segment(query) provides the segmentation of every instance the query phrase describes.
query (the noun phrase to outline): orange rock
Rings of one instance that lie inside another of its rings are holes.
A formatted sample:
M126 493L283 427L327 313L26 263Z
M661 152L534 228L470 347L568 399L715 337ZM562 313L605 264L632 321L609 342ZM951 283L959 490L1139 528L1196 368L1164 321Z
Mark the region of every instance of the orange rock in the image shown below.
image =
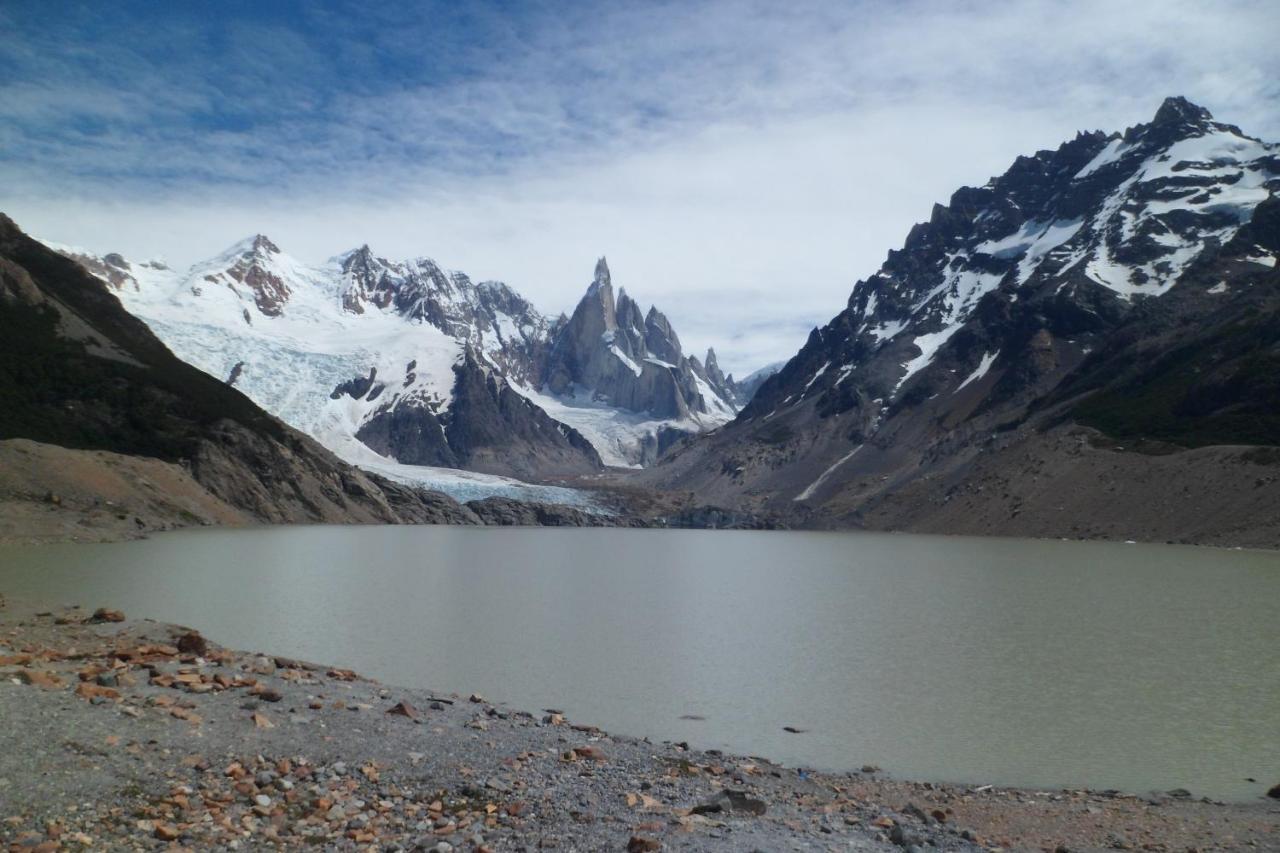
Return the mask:
M116 701L120 701L121 695L117 690L88 683L80 683L74 692L83 699L90 700L96 697Z
M171 716L187 721L194 724L198 724L202 722L202 717L188 709L180 707L173 707L170 711Z
M22 670L17 673L17 678L24 683L29 685L36 686L46 690L55 689L60 689L63 685L63 681L54 674L38 670Z

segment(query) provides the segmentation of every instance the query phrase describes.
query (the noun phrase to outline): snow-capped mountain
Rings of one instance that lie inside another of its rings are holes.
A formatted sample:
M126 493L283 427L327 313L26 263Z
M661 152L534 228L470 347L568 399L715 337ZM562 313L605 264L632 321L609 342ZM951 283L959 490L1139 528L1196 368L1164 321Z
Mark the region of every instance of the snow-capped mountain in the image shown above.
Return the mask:
M550 322L519 294L501 282L473 282L463 273L445 270L427 257L395 262L376 256L366 244L313 268L291 257L264 235L255 235L182 273L159 262L133 263L116 254L99 257L67 246L50 245L79 262L112 287L129 310L144 320L179 357L238 388L272 413L313 436L347 460L384 471L392 463L458 468L531 480L595 472L604 464L631 465L651 462L666 435L693 433L726 422L734 413L731 381L714 368L715 388L702 364L679 357L674 368L695 393L666 408L639 394L620 399L591 384L547 382L554 352L556 370L577 369L561 343L575 326L564 318Z
M855 284L845 310L811 335L802 350L758 390L733 423L664 463L655 481L720 495L845 515L861 513L878 497L921 478L939 481L971 461L992 437L1067 422L1103 426L1098 403L1124 379L1146 389L1161 358L1236 323L1280 333L1273 311L1280 238L1274 223L1280 203L1280 146L1255 139L1181 98L1169 98L1151 121L1120 134L1083 133L1056 149L1017 159L1006 173L977 188L962 188L915 228L875 274ZM1108 410L1107 429L1202 444L1175 426L1195 407L1217 416L1274 404L1276 389L1232 372L1242 364L1214 361L1232 348L1206 345L1195 352L1196 375L1183 376L1145 413ZM1216 437L1226 441L1248 439L1224 427Z
M778 372L786 365L787 361L778 361L766 365L752 372L741 379L734 382L734 389L742 406L746 405L754 396L756 392L764 382Z
M652 306L646 314L622 289L615 296L606 259L599 259L592 282L570 318L558 328L544 368L545 381L540 391L529 396L558 418L583 431L606 458L633 463L650 464L676 440L727 422L736 412L734 382L720 371L713 350L708 350L706 364L684 354L678 336L666 316Z

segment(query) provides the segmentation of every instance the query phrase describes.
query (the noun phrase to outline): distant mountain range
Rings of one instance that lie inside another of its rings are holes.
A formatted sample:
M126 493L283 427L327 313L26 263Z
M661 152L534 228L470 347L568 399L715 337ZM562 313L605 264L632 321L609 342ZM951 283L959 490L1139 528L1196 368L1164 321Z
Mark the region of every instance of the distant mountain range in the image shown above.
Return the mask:
M711 351L702 360L685 354L669 319L614 288L603 258L572 316L547 319L504 283L476 282L425 259L390 262L362 246L315 268L300 264L259 235L186 272L58 247L94 273L175 352L351 461L376 471L391 465L449 466L528 478L594 476L605 466L646 467L626 477L628 485L789 524L1211 542L1280 543L1280 268L1280 146L1255 139L1182 98L1169 98L1150 121L1119 133L1090 132L1014 163L982 187L962 187L911 232L874 275L856 283L845 307L789 360L738 382L722 374Z
M447 271L428 258L390 262L363 245L314 268L296 261L265 236L257 235L186 271L50 244L101 278L181 358L241 390L266 409L314 437L352 463L453 467L530 479L579 475L610 466L650 465L675 440L722 424L733 418L742 399L734 380L720 372L713 350L702 360L685 354L672 324L656 307L645 312L624 292L614 293L607 264L600 258L592 282L571 317L546 318L514 290L501 282L474 282L463 273Z

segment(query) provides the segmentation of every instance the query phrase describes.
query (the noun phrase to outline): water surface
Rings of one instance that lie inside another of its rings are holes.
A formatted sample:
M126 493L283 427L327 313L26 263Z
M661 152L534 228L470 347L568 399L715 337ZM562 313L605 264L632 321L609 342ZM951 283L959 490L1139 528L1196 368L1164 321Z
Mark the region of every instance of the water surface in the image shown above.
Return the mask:
M133 543L0 548L0 593L47 602L105 606L193 626L226 645L345 665L384 681L487 696L523 709L560 708L574 719L623 733L678 740L827 769L848 769L871 763L902 777L1043 787L1082 786L1140 791L1180 787L1225 800L1258 797L1280 767L1280 554L1195 548L847 533L377 527L296 527L182 532Z

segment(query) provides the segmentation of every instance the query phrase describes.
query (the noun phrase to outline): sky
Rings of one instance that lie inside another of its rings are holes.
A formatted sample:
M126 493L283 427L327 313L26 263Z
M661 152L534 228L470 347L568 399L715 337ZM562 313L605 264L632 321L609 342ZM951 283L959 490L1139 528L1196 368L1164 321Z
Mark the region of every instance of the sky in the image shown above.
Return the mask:
M666 312L691 352L714 344L723 367L739 374L794 354L810 331L841 310L855 281L873 273L910 228L961 185L981 185L1020 155L1056 146L1081 130L1118 130L1150 119L1165 96L1181 94L1258 137L1280 140L1280 4L1274 0L1014 2L749 2L327 2L113 3L6 0L0 4L0 208L34 236L135 258L162 257L177 268L210 257L250 233L267 233L284 251L313 264L364 242L388 259L428 256L477 280L505 280L550 315L571 310L590 281L597 256L607 255L615 285Z

